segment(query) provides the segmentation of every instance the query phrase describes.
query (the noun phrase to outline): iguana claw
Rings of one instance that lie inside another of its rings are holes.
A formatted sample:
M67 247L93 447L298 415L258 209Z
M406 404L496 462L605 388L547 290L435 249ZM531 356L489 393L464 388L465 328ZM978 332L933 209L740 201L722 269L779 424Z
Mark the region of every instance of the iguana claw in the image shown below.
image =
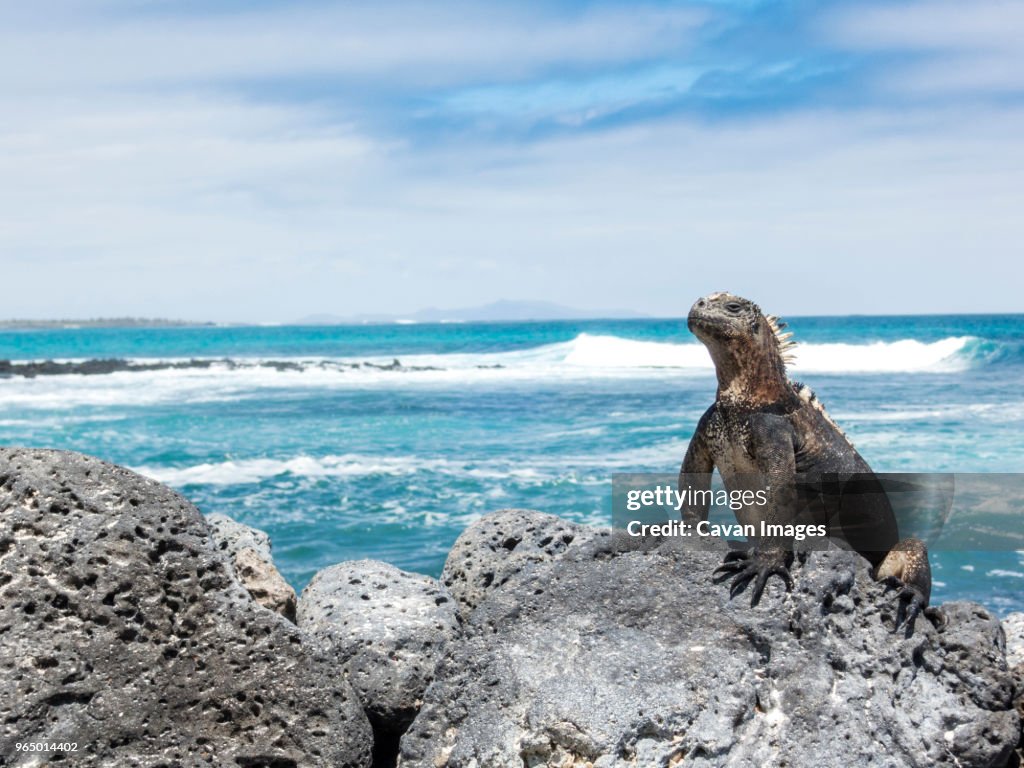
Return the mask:
M730 600L742 593L753 580L754 584L751 596L751 608L759 603L768 580L773 574L783 579L787 592L792 591L794 587L793 580L788 570L793 560L793 553L783 550L753 551L742 551L736 550L726 554L722 564L713 572L713 581L718 584L732 578L730 585Z
M914 625L918 616L924 614L936 627L941 629L945 624L945 618L941 612L936 609L927 609L928 601L920 589L912 585L907 585L895 578L888 578L886 582L886 591L896 590L897 610L893 632L897 632L903 627L908 636L913 633Z

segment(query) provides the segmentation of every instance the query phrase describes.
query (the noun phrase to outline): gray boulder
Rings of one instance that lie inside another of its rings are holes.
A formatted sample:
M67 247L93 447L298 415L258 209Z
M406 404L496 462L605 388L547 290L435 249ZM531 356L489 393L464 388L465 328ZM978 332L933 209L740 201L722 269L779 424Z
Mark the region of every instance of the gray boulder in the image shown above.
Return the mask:
M283 616L294 623L296 619L296 593L279 572L273 562L270 538L265 532L238 522L222 514L214 513L206 516L216 546L228 556L234 575L259 604Z
M368 766L372 733L350 685L314 654L294 625L257 605L231 575L226 557L215 547L203 517L183 496L127 470L76 453L0 448L0 732L0 755L12 765L37 765L38 757L14 750L17 742L74 742L78 748L67 760L77 766L168 766L210 764L244 766Z
M567 521L553 515L527 509L505 509L485 516L466 529L458 538L450 550L440 579L458 601L461 616L465 617L492 591L529 566L558 559L570 549L590 540L597 535L595 529Z
M1007 663L1010 668L1024 668L1024 612L1014 612L1009 614L1001 621L1006 637L1006 653Z
M223 514L217 513L212 513L204 515L210 528L216 547L220 550L232 555L236 552L248 549L255 550L262 558L272 560L272 546L269 535L262 530L243 524Z
M436 579L406 572L380 561L362 560L341 563L318 572L303 592L298 607L299 628L322 645L355 688L374 729L378 743L394 740L408 727L420 707L422 696L447 645L460 631L454 599Z
M524 570L481 600L426 694L421 712L401 741L401 768L520 768L524 766L588 766L606 768L645 766L840 768L855 766L1005 766L1018 739L1019 719L1013 708L1013 681L1005 663L999 621L975 603L952 603L942 606L949 623L940 631L922 616L912 635L892 632L894 607L883 586L873 582L863 559L844 551L814 553L793 571L797 589L788 596L774 579L756 609L744 597L729 602L727 589L710 581L720 554L663 549L615 554L605 547L591 547Z
M1006 636L1006 653L1007 663L1014 675L1016 686L1015 705L1024 723L1024 612L1016 612L1008 614L1001 622ZM1024 766L1024 731L1022 731L1017 753L1017 760Z

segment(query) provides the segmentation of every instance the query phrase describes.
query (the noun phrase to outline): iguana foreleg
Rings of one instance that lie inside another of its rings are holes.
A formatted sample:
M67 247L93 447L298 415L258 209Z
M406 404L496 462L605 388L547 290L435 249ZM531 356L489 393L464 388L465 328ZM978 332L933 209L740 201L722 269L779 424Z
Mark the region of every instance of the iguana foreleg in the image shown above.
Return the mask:
M707 491L711 484L711 476L714 470L713 458L709 449L707 436L708 424L713 417L713 406L701 419L691 439L679 473L678 489L681 493L690 488L696 491ZM709 504L704 493L686 495L688 499L697 499L684 505L680 510L682 522L693 525L708 519Z
M759 508L751 517L772 525L783 525L794 522L797 508L796 487L796 461L791 428L785 419L772 415L758 415L750 420L750 455L756 457L756 481L767 485L769 504L765 507ZM789 592L794 586L789 570L794 560L793 539L775 535L758 539L751 549L730 552L712 576L716 584L730 579L730 599L741 593L752 583L751 607L758 605L770 576L779 576Z
M910 628L919 614L926 611L930 599L931 573L926 545L917 538L907 538L898 542L886 555L874 570L874 578L878 581L884 581L889 588L896 589L898 602L895 629L896 631L904 624ZM928 618L936 618L944 624L942 614L932 608Z

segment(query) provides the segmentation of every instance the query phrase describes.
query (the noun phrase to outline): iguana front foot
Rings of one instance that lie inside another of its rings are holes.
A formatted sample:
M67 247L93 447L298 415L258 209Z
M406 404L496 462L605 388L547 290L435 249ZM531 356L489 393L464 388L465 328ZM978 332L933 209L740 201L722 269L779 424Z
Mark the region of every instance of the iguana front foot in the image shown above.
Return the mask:
M907 633L912 633L916 619L927 605L927 600L921 590L911 585L905 584L895 577L890 577L885 580L886 586L886 592L896 590L896 615L893 633L897 632L905 625Z
M893 633L897 633L903 627L908 637L913 634L915 622L918 616L924 615L936 629L941 630L945 628L947 621L944 613L938 608L928 606L928 599L925 593L915 585L905 583L894 577L890 577L885 580L886 586L886 591L896 590L897 608Z
M794 584L789 569L793 561L793 552L782 549L759 550L755 548L751 550L735 550L728 553L719 567L714 571L713 578L716 585L732 578L730 585L730 599L742 593L753 580L754 584L751 596L751 608L759 603L768 580L773 575L779 576L785 583L787 592L793 590Z
M895 633L904 628L907 636L912 635L916 618L921 615L925 616L935 628L941 630L945 628L947 621L945 614L938 608L928 606L928 598L923 591L914 585L904 583L896 577L885 578L886 592L896 590L897 610L893 632Z
M926 547L922 541L910 537L901 541L887 554L876 570L875 579L885 582L887 591L896 589L898 601L894 632L905 626L908 635L912 633L916 618L923 612L937 627L942 628L935 620L936 615L944 627L945 620L941 613L935 610L926 611L930 598L931 576Z

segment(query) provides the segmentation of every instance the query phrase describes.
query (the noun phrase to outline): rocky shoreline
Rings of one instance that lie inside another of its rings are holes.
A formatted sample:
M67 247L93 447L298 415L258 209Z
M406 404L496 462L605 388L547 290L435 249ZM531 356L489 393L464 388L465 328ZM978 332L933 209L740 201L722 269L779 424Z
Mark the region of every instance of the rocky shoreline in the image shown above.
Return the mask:
M0 359L0 378L22 377L31 379L42 376L76 375L93 376L124 372L144 372L168 370L194 370L221 369L230 370L253 369L267 369L279 372L299 372L311 369L339 371L365 369L404 372L435 371L443 369L431 366L404 365L395 357L390 363L356 362L346 362L330 360L299 361L293 360L252 360L225 358L193 358L185 360L155 360L150 362L117 358L103 358L78 361L57 361L51 360L20 362ZM480 368L502 368L498 366L476 366Z
M816 552L795 571L796 590L788 596L773 584L757 609L729 598L709 577L721 554L684 552L667 545L632 551L617 535L530 510L501 510L478 521L458 537L439 580L363 559L323 569L297 597L274 567L267 535L222 516L205 517L180 494L129 471L77 453L0 448L0 765L177 766L326 766L430 768L754 766L1018 766L1024 686L1024 613L998 620L977 603L946 603L944 628L919 619L913 634L892 633L893 603L858 556L844 552ZM75 752L19 751L17 744L76 743Z

